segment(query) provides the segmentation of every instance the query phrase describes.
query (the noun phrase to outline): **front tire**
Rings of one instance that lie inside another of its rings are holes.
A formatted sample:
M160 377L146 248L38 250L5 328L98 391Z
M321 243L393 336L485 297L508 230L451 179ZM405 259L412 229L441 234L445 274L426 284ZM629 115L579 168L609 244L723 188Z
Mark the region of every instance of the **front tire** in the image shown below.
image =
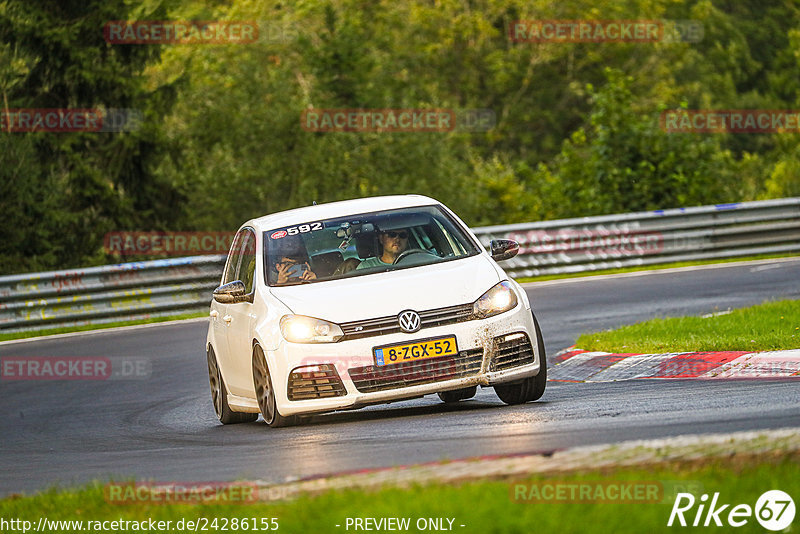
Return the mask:
M285 417L281 415L278 409L275 399L274 390L269 370L263 350L259 345L255 345L253 353L252 364L254 385L257 401L263 417L268 426L274 428L290 426L296 424L296 416Z
M540 363L540 370L537 375L512 384L499 384L494 387L496 393L500 400L509 405L520 404L537 400L542 397L546 387L547 379L547 371L546 352L540 327L536 318L532 313L534 325L536 329L537 345L539 349Z
M223 380L213 348L210 345L207 351L207 359L210 388L211 386L212 401L217 417L222 424L234 424L252 422L257 419L259 414L238 412L232 411L227 401L227 390Z

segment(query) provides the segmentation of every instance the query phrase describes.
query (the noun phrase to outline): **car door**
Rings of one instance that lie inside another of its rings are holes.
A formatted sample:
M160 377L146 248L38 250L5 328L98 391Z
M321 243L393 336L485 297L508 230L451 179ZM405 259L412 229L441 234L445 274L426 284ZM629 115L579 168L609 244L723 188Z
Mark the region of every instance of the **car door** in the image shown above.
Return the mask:
M214 337L214 349L225 381L229 389L229 383L232 373L230 362L228 337L232 318L229 313L229 305L212 300L210 315ZM239 266L241 262L241 243L245 233L241 231L234 237L222 276L221 285L237 280Z
M235 303L227 305L226 315L223 319L227 329L228 355L228 368L232 371L229 379L228 386L231 393L242 396L251 396L253 388L251 361L252 353L252 328L256 320L253 301L256 284L256 233L252 228L246 227L240 231L241 239L236 253L239 255L235 279L244 283L249 298L245 301Z

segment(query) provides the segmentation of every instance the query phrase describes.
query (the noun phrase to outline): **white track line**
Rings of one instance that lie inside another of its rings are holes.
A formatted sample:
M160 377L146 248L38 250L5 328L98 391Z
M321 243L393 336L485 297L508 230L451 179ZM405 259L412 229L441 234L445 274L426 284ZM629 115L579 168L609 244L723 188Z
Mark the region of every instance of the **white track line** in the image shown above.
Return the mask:
M520 285L526 288L540 287L545 286L590 281L595 281L619 278L637 277L642 276L686 272L752 265L760 265L790 262L800 262L800 258L796 257L780 258L760 260L754 260L739 262L732 262L717 264L713 264L638 271L633 272L602 275L591 275L569 278L536 282L537 281L526 282Z
M209 317L194 318L153 323L149 323L137 325L123 326L59 334L10 340L0 342L0 346L12 344L54 339L65 339L78 336L100 334L124 331L128 331L181 324L188 324L198 322L207 322Z

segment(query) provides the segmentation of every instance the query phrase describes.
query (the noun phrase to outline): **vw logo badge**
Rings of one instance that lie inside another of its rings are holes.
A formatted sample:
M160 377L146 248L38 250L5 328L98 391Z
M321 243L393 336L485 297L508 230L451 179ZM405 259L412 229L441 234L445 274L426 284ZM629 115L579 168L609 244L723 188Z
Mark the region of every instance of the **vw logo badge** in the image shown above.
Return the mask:
M418 331L421 327L421 319L418 313L412 310L407 310L402 312L398 316L398 322L402 332L411 333Z

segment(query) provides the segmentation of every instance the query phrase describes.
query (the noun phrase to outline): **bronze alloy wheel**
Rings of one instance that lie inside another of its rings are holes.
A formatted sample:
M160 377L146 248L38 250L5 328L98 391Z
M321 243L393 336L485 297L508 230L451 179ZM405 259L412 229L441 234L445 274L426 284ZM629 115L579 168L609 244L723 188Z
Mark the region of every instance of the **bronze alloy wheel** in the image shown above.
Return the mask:
M263 417L268 426L273 427L281 427L293 425L296 421L296 417L285 417L281 415L277 407L271 378L265 356L260 346L256 345L254 348L252 363L254 386L257 401Z
M222 413L222 403L221 380L219 371L213 349L209 347L207 354L208 371L213 405L217 417L220 418Z
M254 413L235 412L229 406L227 400L227 390L219 368L214 350L209 346L207 353L207 361L210 387L211 389L212 401L217 418L224 424L234 424L239 423L252 422L256 420L258 415Z

